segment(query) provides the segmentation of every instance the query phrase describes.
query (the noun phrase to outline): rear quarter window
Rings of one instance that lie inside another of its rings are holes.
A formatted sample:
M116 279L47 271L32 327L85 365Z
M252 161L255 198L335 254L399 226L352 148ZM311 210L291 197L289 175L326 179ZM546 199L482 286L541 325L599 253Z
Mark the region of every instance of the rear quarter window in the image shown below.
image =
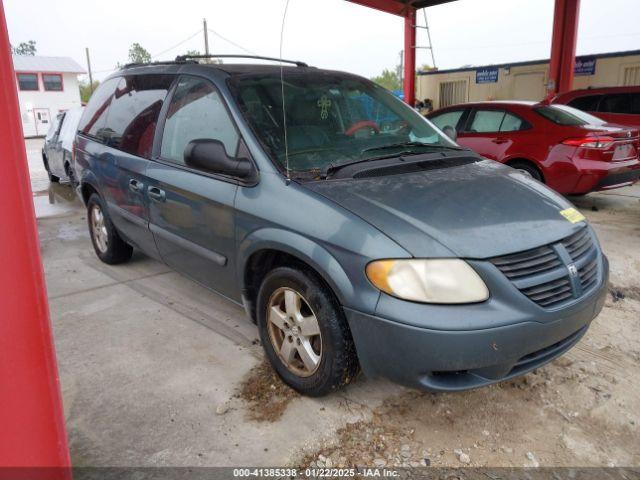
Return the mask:
M115 90L104 128L105 140L108 145L128 153L150 159L156 125L162 105L174 78L174 75L151 75L133 75L122 77Z
M83 134L103 142L103 129L106 122L107 115L112 98L120 78L116 77L103 82L93 94L90 99L78 126L78 130Z

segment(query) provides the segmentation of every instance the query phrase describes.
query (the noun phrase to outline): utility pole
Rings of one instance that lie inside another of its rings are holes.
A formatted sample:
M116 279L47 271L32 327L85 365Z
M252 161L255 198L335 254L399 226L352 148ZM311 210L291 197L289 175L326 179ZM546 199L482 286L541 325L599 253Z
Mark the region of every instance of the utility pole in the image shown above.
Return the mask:
M205 50L205 54L208 55L210 54L209 47L208 35L207 22L206 17L203 21L204 42Z
M93 93L93 86L92 71L91 67L90 56L88 47L86 47L86 55L88 71L89 78L90 84L90 89L92 95Z

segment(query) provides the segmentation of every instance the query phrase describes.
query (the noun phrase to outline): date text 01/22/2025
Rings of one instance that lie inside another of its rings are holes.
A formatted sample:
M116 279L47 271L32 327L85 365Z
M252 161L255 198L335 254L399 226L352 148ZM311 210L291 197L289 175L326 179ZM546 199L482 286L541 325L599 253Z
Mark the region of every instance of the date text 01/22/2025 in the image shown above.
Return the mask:
M338 478L361 477L382 477L391 478L396 477L400 474L397 470L382 468L308 468L304 469L288 468L237 468L232 471L235 478L248 477L279 478Z

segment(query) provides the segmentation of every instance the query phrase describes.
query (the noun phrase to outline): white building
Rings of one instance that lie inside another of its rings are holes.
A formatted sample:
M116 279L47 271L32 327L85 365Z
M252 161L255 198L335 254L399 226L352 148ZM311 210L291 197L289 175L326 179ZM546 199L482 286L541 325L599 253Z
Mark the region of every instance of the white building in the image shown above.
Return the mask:
M13 63L16 76L23 131L24 137L44 136L49 128L51 121L58 113L72 108L81 106L81 102L78 79L78 75L86 73L82 67L72 59L67 57L25 56L13 55Z

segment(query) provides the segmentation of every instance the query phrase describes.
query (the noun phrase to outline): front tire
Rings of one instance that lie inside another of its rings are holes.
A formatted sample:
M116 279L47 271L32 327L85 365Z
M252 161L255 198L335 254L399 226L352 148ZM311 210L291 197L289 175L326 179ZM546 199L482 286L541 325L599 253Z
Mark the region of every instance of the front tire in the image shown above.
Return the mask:
M270 363L282 380L293 389L307 396L321 396L347 385L358 373L358 364L354 344L343 312L332 293L312 270L287 267L278 267L265 277L258 294L258 325L263 346Z
M509 166L522 172L543 183L545 183L541 173L536 166L528 162L524 161L515 161L509 164Z
M97 256L105 263L112 265L127 262L131 257L134 249L120 237L111 220L105 207L104 203L99 195L95 193L91 195L87 204L87 217L90 235Z

